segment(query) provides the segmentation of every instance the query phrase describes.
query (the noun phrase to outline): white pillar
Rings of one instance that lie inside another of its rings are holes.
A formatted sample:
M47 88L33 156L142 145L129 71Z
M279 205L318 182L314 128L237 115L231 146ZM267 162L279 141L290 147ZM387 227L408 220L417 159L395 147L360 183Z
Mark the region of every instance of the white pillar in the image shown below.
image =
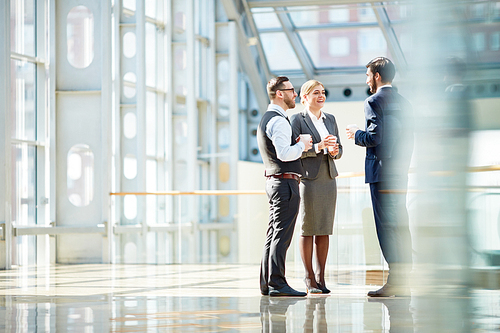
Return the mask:
M5 236L5 240L0 239L0 251L1 255L0 262L0 269L11 269L11 264L12 234L10 211L11 203L11 171L10 167L11 163L10 122L10 47L10 1L0 1L0 15L4 16L0 18L0 40L3 40L0 44L0 138L4 138L4 144L0 144L0 156L1 160L0 165L0 223L6 223L2 226L6 230L2 232Z

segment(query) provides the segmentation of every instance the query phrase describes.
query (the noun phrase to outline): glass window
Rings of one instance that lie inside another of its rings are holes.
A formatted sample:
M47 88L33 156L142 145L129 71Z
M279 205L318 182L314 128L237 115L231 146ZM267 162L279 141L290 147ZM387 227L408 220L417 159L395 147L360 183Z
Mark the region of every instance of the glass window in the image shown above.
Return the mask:
M365 28L363 29L338 29L314 31L302 31L299 34L316 68L353 67L364 66L370 60L377 56L388 56L388 51L386 41L380 29L378 28Z
M186 142L187 138L187 131L188 133L187 127L187 123L184 116L183 119L180 119L175 122L175 130L174 128L175 134L175 141L177 145L180 145Z
M281 24L274 10L265 8L266 9L257 8L252 9L253 15L252 14L257 29L276 28L281 28Z
M135 137L137 132L136 117L135 113L131 112L129 112L124 116L123 123L123 131L124 135L127 139L131 139Z
M156 128L157 124L156 109L157 111L156 104L156 93L148 91L146 94L146 154L150 156L156 156Z
M135 156L130 154L128 154L124 157L123 166L123 170L125 178L130 179L134 179L137 175L137 160Z
M410 24L400 24L393 27L394 32L399 43L399 45L405 57L408 62L412 62L413 50L413 30Z
M185 49L181 47L177 47L179 48L176 48L174 57L175 63L175 65L178 70L182 70L186 68L187 64L187 53Z
M136 0L123 0L123 7L130 10L135 11L136 9Z
M292 7L287 8L288 11L293 23L296 27L305 27L310 26L332 24L353 23L358 22L373 23L377 22L376 17L371 7L360 7L356 5L349 6L342 6L320 7L316 6Z
M14 139L29 140L36 140L36 64L22 61L11 60L11 87L12 91L11 95L12 125L12 135Z
M265 33L260 35L265 54L271 71L288 70L300 70L301 67L297 57L289 41L283 31L278 33Z
M470 5L470 8L471 18L486 18L487 12L487 6L489 6L489 4L487 3L480 3L476 4Z
M299 6L301 7L294 7L288 8L290 17L294 25L298 27L305 26L313 25L317 25L321 23L319 7L315 6L303 6L305 7ZM323 23L327 23L327 18L325 18Z
M187 67L187 55L186 46L177 44L173 46L174 48L173 54L174 56L174 61L176 69L174 72L175 94L183 96L187 96L187 91L186 84L187 80L185 70Z
M125 195L124 198L124 204L123 202L124 208L124 215L127 219L132 220L136 218L137 214L137 200L136 196L130 195Z
M385 38L381 30L377 28L373 29L361 29L357 31L358 58L361 60L361 64L364 64L370 60L378 56L388 56L387 43Z
M146 192L152 192L157 191L157 161L148 159L146 162ZM157 223L157 203L158 197L154 195L146 196L146 219L148 224Z
M88 206L93 199L94 189L94 156L89 146L84 144L77 144L70 149L67 156L67 193L69 201L74 205L78 207Z
M136 80L136 75L131 72L127 72L123 77L123 93L126 98L133 98L136 94L136 86L135 88Z
M229 78L229 61L226 59L224 59L218 62L217 73L218 78L219 82L227 82Z
M494 51L498 51L500 48L500 32L495 32L490 35L490 50Z
M156 26L150 23L146 23L145 29L146 33L146 38L145 42L147 46L145 50L146 66L146 85L152 87L156 87L156 73L157 69L156 62Z
M145 15L152 18L156 18L157 17L156 10L156 0L146 0L145 3Z
M500 2L494 2L496 3L492 4L492 8L491 13L494 18L499 18L500 16Z
M67 58L70 64L76 68L85 68L89 66L93 60L94 56L94 20L92 12L86 6L77 6L70 10L67 17Z
M481 32L479 33L477 33L473 34L473 49L476 51L484 51L485 49L485 34Z
M389 5L385 7L388 16L390 21L398 21L407 19L411 16L413 7L410 5L405 5L399 4L397 5Z
M340 9L332 9L328 11L328 18L329 22L334 23L340 23L349 22L350 20L350 10L347 8L342 8Z
M223 150L228 149L230 145L231 137L229 127L226 125L220 125L218 132L218 144L220 149Z
M341 57L348 56L350 53L350 41L348 37L331 37L328 41L328 45L329 55L333 57Z
M136 53L136 37L135 33L131 32L128 32L124 34L123 39L123 52L125 57L130 58L134 57Z
M176 12L174 16L174 28L177 34L183 34L186 28L186 15L184 12L180 11L178 12Z
M12 147L13 178L12 205L12 222L18 226L26 226L37 224L36 207L36 147L23 144L17 144ZM35 236L22 236L15 239L15 245L13 253L13 264L18 265L32 265L36 264L36 240Z
M500 60L498 29L498 23L496 27L490 23L481 23L468 25L468 33L466 34L457 27L452 31L461 39L461 43L459 45L462 52L459 56L466 58L468 42L470 40L472 48L468 51L475 51L474 60L479 63L498 63ZM448 48L457 49L455 45L451 44L449 39L444 41L449 43Z
M36 30L35 0L11 0L11 50L14 52L25 55L36 56L35 46Z
M376 16L374 10L370 7L366 6L368 7L362 7L357 10L358 21L361 22L377 22Z
M17 225L32 225L36 224L36 147L23 144L17 144L12 146L12 153L13 173L14 171L13 180L14 184L12 194L12 221Z

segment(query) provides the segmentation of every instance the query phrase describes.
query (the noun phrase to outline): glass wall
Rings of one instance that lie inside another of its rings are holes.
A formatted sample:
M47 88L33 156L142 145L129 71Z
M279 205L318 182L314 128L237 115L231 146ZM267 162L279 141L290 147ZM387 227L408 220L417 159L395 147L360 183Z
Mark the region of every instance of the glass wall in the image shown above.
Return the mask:
M138 196L131 194L114 199L109 221L93 221L96 226L108 222L113 256L109 261L122 262L168 263L201 262L258 263L261 249L259 243L267 223L266 196L261 192L259 209L252 209L251 199L226 193L207 195L178 195L179 191L248 189L239 183L238 172L245 174L237 158L259 161L255 133L262 110L257 106L254 89L237 57L247 49L237 47L261 42L272 74L295 73L295 81L304 81L302 56L308 57L316 76L327 77L336 84L336 69L354 69L357 76L341 78L352 82L361 78L362 100L366 97L363 72L366 61L376 55L396 56L393 51L399 47L408 63L418 63L418 45L429 46L413 28L412 20L423 9L393 3L376 6L365 5L253 8L249 11L259 34L243 43L240 28L227 17L221 2L191 1L113 1L113 83L115 100L113 106L114 143L111 150L115 164L109 168L116 175L108 192L170 192L165 195ZM46 153L48 145L48 51L47 41L48 1L11 0L10 108L11 208L12 223L19 227L48 225L45 182L49 182ZM438 6L443 19L434 28L444 30L431 41L451 54L467 58L471 97L496 97L498 85L494 73L476 85L485 68L498 69L499 1L462 4L449 13ZM370 199L362 177L339 178L338 211L330 249L329 266L339 271L359 267L381 270L386 267L378 246L371 213ZM498 170L461 174L460 181L471 189L464 201L470 229L471 263L483 267L494 264L500 246L497 204ZM451 110L434 107L420 113L419 129L429 129L427 124L435 124L431 132L422 131L416 149L425 162L426 147L431 146L441 165L448 168L446 156L453 156L448 160L470 160L469 166L499 165L500 160L491 147L497 147L496 117L483 116L481 126L469 128L470 141L441 140L439 148L433 144L449 118ZM55 61L66 61L76 70L95 65L98 54L93 36L98 23L87 6L76 6L66 14L64 58ZM85 207L96 199L91 185L102 171L93 165L100 157L88 145L76 144L63 156L68 170L64 193L55 193L77 207ZM26 265L36 263L37 236L17 236L13 264ZM410 180L414 191L409 194L408 202L413 219L421 219L420 200L426 197L417 193L420 174L416 171ZM401 89L409 96L417 90L412 77L401 75ZM448 155L458 142L466 143L473 155L468 157L460 151L454 155ZM283 24L284 13L298 38L291 41ZM294 242L288 259L300 267L298 248ZM433 74L436 90L443 88L441 71ZM410 98L419 111L425 96ZM457 16L465 19L468 32L464 35ZM298 41L307 53L297 55ZM254 229L244 229L240 221L247 221ZM50 170L56 170L58 165L51 160ZM438 177L430 186L445 180ZM249 151L239 155L238 147ZM385 23L390 25L385 31L380 27ZM256 190L264 189L256 182Z
M47 59L45 36L47 30L45 17L38 18L37 13L46 6L46 1L26 0L10 0L10 47L10 105L11 161L12 165L11 170L12 187L11 192L11 219L14 226L32 226L46 222L44 210L41 206L46 204L39 202L39 198L44 196L45 180L40 173L39 165L45 161L46 129L46 106L47 82L46 75L48 68L42 59ZM12 265L28 265L36 263L36 236L23 236L16 238L12 248Z

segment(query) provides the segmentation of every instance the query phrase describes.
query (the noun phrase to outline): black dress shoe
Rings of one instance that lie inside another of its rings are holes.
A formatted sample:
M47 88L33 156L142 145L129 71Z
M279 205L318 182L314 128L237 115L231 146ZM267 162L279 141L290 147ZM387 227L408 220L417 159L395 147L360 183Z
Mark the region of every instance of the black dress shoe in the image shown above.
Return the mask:
M285 286L285 287L275 290L277 289L270 289L269 294L269 296L276 297L287 297L285 296L292 297L303 297L307 295L307 293L295 290L289 286Z
M329 294L331 291L327 288L326 287L326 286L319 283L317 283L318 287L322 292L324 294Z
M410 296L410 292L408 288L403 287L393 286L387 283L383 286L383 287L375 291L369 291L367 295L370 297L382 297L401 296Z
M261 290L261 294L264 296L268 296L269 294L269 290L268 289L266 290Z

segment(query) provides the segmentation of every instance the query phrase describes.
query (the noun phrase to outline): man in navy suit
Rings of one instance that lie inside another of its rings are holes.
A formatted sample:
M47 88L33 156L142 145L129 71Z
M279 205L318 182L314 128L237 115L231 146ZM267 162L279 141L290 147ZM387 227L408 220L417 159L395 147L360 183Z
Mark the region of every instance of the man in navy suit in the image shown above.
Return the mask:
M408 179L408 173L413 147L413 122L411 105L405 98L398 94L391 84L395 74L395 67L389 59L384 57L377 57L367 64L366 81L372 95L365 100L364 106L366 130L361 130L355 125L349 125L346 130L348 139L354 139L356 145L366 147L365 170L365 182L370 184L370 191L377 233L381 250L389 266L389 276L387 282L381 289L369 292L367 296L376 297L400 296L409 294L408 281L408 276L411 269L412 257L412 250L408 214L406 206L406 195Z

